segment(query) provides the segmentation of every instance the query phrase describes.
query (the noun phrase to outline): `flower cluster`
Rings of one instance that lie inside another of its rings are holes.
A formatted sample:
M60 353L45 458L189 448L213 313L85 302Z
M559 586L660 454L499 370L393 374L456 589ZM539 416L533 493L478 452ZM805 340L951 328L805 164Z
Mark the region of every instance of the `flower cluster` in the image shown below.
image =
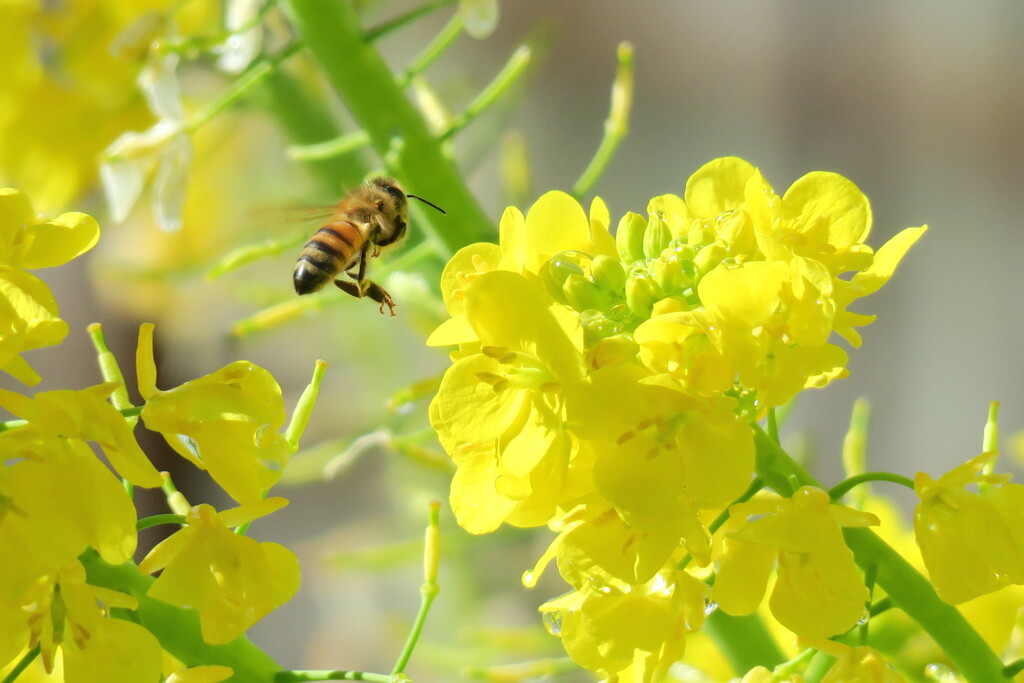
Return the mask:
M321 363L286 432L279 433L286 419L281 390L269 372L244 360L165 392L157 389L151 325L142 326L139 343L138 379L145 406L128 406L121 372L103 342L99 325L90 328L98 347L105 383L84 389L46 391L30 396L0 389L0 406L20 420L0 424L0 544L5 549L0 575L0 670L26 650L36 648L47 671L61 661L67 680L149 682L174 672L165 668L164 640L135 618L123 619L124 611L137 610L142 600L156 600L197 611L204 641L212 646L234 640L270 611L290 599L299 586L299 566L294 554L275 543L261 543L231 530L285 506L284 498L264 498L296 449L324 369ZM40 221L24 194L0 189L0 286L5 304L0 310L4 370L29 383L39 380L19 354L36 346L58 343L68 331L45 284L22 269L59 265L91 248L99 235L95 220L84 214L66 214L52 221ZM144 575L162 570L158 580L141 577L135 589L113 588L92 575L97 566L117 566L134 559L139 521L131 494L132 487L164 488L181 529L151 551L138 568ZM144 454L133 435L138 416L242 504L220 513L208 505L190 506ZM202 667L177 675L176 681L216 681L231 675L231 669ZM91 445L99 448L109 466L98 458ZM186 660L189 651L168 650Z
M433 333L427 344L458 345L430 408L431 423L457 466L450 497L458 522L472 533L490 532L502 525L549 526L559 534L535 570L523 578L531 585L551 558L574 591L540 608L577 663L610 676L629 670L641 681L658 680L683 653L685 635L699 629L712 595L704 579L713 560L719 570L714 597L726 612L745 615L760 604L771 568L779 564L770 606L775 618L802 637L822 639L853 627L863 612L867 591L842 538L841 527L878 523L874 516L833 504L821 490L805 487L790 498L764 497L732 508L730 521L713 540L708 520L746 492L754 474L755 450L751 422L806 388L821 387L846 374L847 352L830 341L834 332L855 346L872 317L847 310L854 301L880 289L925 228L904 229L876 252L864 243L872 224L869 202L852 182L834 173L808 173L779 197L756 168L739 158L721 158L706 164L688 180L684 196L664 195L650 200L646 217L629 212L611 236L609 209L596 198L588 216L572 197L555 191L542 196L525 216L512 207L502 217L499 244L474 243L455 254L442 274L442 290L450 318Z

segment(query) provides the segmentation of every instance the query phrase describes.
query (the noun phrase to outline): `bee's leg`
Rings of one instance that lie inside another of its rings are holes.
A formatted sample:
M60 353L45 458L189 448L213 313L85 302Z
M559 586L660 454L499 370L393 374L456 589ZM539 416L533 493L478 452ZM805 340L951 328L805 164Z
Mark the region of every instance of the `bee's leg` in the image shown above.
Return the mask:
M390 314L394 317L394 303L390 294L376 283L366 278L367 254L371 243L366 242L361 252L357 274L347 273L355 282L335 280L335 284L343 291L358 299L367 296L380 304L380 311L383 315L385 305L388 306Z

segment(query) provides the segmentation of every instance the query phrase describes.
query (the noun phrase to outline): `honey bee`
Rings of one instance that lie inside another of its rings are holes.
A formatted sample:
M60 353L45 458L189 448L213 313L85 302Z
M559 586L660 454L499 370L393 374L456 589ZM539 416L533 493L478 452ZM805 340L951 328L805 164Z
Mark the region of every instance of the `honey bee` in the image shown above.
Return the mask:
M343 291L356 298L368 297L379 304L382 315L386 305L393 317L395 304L390 294L377 283L367 277L368 260L398 245L407 234L408 220L408 197L415 198L443 213L441 208L416 195L405 194L395 179L387 177L375 177L348 193L337 205L324 225L317 230L305 245L294 269L293 280L296 293L302 295L317 291L331 281ZM337 278L341 273L347 275L352 281Z

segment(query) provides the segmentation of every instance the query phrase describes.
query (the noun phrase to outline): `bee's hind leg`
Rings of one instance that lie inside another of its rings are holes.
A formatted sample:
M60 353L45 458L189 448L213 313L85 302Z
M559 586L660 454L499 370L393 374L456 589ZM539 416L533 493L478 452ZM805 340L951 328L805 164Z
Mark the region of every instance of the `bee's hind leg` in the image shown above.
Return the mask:
M394 309L395 305L391 295L378 284L368 279L364 279L361 281L351 281L336 280L334 284L343 291L356 298L368 297L380 304L380 312L384 314L384 307L387 306L391 316L395 315Z

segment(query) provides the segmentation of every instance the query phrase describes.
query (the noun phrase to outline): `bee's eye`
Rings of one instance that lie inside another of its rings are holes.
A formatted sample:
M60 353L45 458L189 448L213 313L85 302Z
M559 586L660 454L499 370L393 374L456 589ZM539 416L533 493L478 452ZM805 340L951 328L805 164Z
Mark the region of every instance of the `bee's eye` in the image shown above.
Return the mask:
M385 207L385 203L382 201L378 201L377 203L377 207L378 211L384 211Z

